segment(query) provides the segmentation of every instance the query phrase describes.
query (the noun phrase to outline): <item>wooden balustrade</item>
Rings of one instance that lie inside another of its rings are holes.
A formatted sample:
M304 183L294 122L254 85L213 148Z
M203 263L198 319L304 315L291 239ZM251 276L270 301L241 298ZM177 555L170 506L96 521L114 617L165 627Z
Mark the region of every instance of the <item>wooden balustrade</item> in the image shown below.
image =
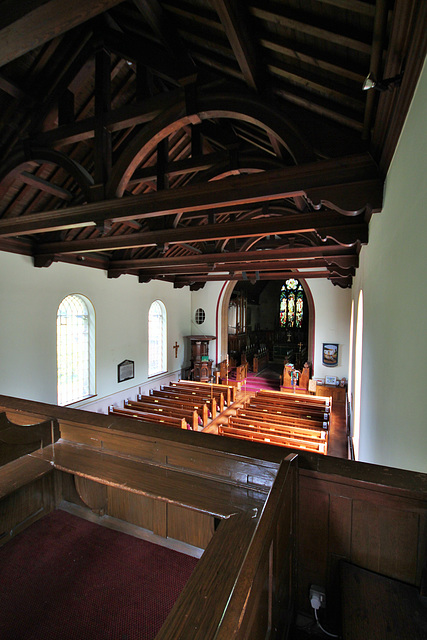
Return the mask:
M139 423L119 415L105 415L1 396L0 407L15 424L34 424L56 418L61 439L40 451L22 455L17 462L30 458L52 472L21 486L7 481L13 460L0 468L3 492L0 496L0 519L4 542L34 520L55 507L59 500L84 501L90 508L120 519L205 549L202 557L156 640L174 640L179 637L210 640L278 638L285 632L279 614L296 611L311 612L308 594L311 583L325 586L329 612L332 616L340 600L339 568L341 558L360 567L409 584L419 591L426 562L427 542L427 474L338 459L299 449L298 466L285 459L290 451L281 446L271 446L148 423ZM297 494L297 518L293 512ZM297 553L294 545L298 536Z

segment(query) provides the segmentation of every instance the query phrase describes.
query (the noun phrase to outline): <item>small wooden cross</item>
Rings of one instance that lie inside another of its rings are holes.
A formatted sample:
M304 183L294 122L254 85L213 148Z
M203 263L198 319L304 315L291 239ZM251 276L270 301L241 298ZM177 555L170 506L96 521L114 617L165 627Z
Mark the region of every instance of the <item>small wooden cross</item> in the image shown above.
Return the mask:
M175 358L177 358L177 354L178 352L179 346L177 342L176 340L175 345L173 345L173 349L175 350Z
M299 344L298 342L299 350L301 351L303 344L301 341Z

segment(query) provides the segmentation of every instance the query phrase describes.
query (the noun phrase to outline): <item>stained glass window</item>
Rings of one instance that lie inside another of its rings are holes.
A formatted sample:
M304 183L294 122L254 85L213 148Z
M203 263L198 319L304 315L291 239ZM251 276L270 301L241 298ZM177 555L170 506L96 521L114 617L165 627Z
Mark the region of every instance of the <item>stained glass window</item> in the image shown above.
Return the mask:
M300 282L295 279L288 279L282 286L280 294L280 307L279 309L280 325L285 328L301 328L303 320L304 308L304 299L303 288Z
M167 334L166 315L166 309L164 305L160 300L155 300L150 307L148 321L148 346L149 350L148 357L148 375L151 376L165 372L167 368L166 363L166 338Z
M94 394L95 366L95 321L93 307L88 299L80 295L72 294L63 299L57 311L57 403L62 406L76 402Z

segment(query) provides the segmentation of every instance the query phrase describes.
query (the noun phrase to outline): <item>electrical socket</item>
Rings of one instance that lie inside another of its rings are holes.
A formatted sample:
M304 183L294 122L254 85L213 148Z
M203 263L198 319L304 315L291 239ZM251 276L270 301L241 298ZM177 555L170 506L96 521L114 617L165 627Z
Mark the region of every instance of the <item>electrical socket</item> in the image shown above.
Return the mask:
M323 609L326 605L326 596L325 591L322 586L315 585L311 585L309 594L310 602L313 609L317 610L322 607Z

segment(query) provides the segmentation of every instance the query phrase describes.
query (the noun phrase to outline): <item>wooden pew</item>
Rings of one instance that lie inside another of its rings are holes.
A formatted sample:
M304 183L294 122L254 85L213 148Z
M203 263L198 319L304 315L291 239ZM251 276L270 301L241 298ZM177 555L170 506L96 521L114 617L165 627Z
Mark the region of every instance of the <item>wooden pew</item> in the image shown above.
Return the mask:
M215 398L206 397L195 393L196 392L187 393L171 388L166 387L166 388L158 390L153 389L148 393L154 397L174 399L173 398L187 402L195 401L199 403L200 402L207 404L210 409L211 417L215 418L219 410L221 413L224 409L224 400L222 395L222 401L219 407Z
M246 428L253 428L260 431L267 431L291 437L300 438L317 442L327 443L328 439L328 432L322 429L315 429L299 425L288 424L265 420L258 421L243 416L237 415L230 417L228 425L235 428L239 427Z
M258 373L263 369L267 367L269 362L269 355L267 350L263 350L263 351L258 353L254 355L252 367L253 373Z
M224 394L224 398L225 402L228 406L236 400L236 388L233 386L224 384L216 383L205 383L186 380L180 380L177 382L171 382L170 385L175 386L191 388L198 388L204 390L213 390Z
M267 413L274 415L293 417L298 417L307 420L311 420L320 424L327 423L329 426L330 416L329 412L324 412L320 410L298 405L274 403L265 399L255 397L250 399L244 407L248 410Z
M208 404L192 400L188 402L172 398L159 398L152 395L146 395L138 394L136 402L150 402L154 404L160 404L165 406L174 407L178 409L183 408L181 409L193 410L197 411L201 422L201 426L205 427L209 421L210 410Z
M181 382L171 382L169 386L163 385L159 386L161 390L171 390L176 391L193 396L197 398L204 398L215 399L221 411L223 411L226 403L227 392L225 387L221 390L210 387L209 383L201 383L187 384L188 381ZM204 386L196 386L200 384ZM220 387L224 385L217 385Z
M10 421L5 413L0 413L0 546L6 542L23 528L44 515L54 508L53 469L52 465L34 457L33 453L53 444L58 440L60 436L57 420L47 420L37 424L27 425L17 424Z
M330 397L316 396L305 394L293 394L292 392L274 391L266 390L262 389L257 392L256 397L269 398L274 402L280 402L282 403L287 401L297 405L315 408L321 408L326 412L332 407L332 400Z
M268 444L272 444L287 447L294 449L301 449L322 454L327 454L327 446L326 442L316 442L315 440L298 438L280 434L273 430L264 431L258 428L249 426L245 427L229 426L220 425L219 428L219 434L225 436L256 442L262 442Z
M163 415L156 413L152 413L137 411L133 409L129 409L110 406L108 410L109 415L113 414L120 415L143 422L150 422L161 423L170 426L182 429L186 429L189 428L186 419L173 416Z
M265 422L281 424L285 425L310 429L318 431L327 432L329 427L329 422L325 421L307 418L298 415L296 416L280 412L274 413L270 411L260 410L251 407L238 409L236 415L243 418L257 422Z
M169 406L154 402L152 398L151 402L136 401L128 400L124 402L124 408L138 411L139 412L152 413L175 417L178 416L185 419L187 423L193 430L197 431L199 426L199 415L195 409L187 409L177 406Z

